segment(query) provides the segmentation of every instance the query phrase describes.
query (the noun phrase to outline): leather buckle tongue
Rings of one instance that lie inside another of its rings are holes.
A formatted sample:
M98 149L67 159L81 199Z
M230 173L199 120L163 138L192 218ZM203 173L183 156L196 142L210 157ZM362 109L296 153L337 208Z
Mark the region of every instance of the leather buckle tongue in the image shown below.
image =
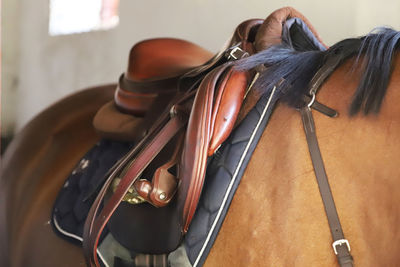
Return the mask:
M333 118L338 116L338 112L335 110L317 101L316 98L315 93L311 93L313 94L310 96L305 96L305 100L308 101L307 107L310 108L311 108L329 117Z

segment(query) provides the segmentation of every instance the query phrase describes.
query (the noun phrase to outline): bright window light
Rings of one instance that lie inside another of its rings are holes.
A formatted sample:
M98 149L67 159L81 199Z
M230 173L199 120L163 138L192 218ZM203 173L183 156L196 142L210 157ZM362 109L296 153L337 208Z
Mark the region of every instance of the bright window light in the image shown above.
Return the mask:
M49 34L53 36L58 35L70 34L86 32L97 30L104 30L112 28L118 25L119 21L118 12L118 8L119 0L50 0Z

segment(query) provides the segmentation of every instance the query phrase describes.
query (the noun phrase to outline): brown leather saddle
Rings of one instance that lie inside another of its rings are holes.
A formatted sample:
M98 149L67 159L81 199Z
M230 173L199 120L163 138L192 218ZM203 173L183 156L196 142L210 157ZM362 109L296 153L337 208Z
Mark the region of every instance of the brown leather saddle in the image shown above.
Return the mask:
M167 253L175 249L188 229L196 209L203 185L208 156L212 155L230 134L238 120L244 117L260 96L249 89L257 71L240 72L234 69L232 61L254 54L280 42L282 31L282 24L289 18L300 18L317 37L317 34L306 18L292 8L283 8L270 15L265 21L257 19L245 21L238 26L227 46L215 56L197 45L179 39L155 39L144 41L134 46L130 52L128 69L120 78L115 95L115 101L104 106L98 113L93 124L100 134L107 138L136 141L136 146L109 171L109 176L99 192L86 220L83 239L86 258L89 265L99 265L96 250L101 233L106 224L116 240L129 249L138 252L153 254Z

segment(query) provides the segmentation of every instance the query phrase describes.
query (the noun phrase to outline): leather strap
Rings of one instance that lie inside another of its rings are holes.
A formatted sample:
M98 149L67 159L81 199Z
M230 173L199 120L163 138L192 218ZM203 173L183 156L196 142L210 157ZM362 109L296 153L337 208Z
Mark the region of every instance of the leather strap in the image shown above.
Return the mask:
M127 79L123 73L119 79L119 87L124 90L135 93L146 94L146 95L153 94L166 94L176 92L176 86L178 79L179 81L180 76L177 76L158 80L140 81L135 81ZM171 89L166 89L164 88L173 88Z
M353 267L353 259L350 253L350 246L348 242L344 237L344 235L334 201L329 183L320 151L315 131L315 124L310 107L306 106L300 110L309 150L314 170L323 202L333 240L334 241L332 245L340 266L345 267Z
M146 201L156 207L163 207L167 205L172 199L177 191L177 187L179 182L177 174L173 174L168 170L178 165L178 163L181 157L181 153L183 145L184 138L184 132L182 131L175 146L173 154L169 160L161 166L156 169L151 180L145 179L140 179L136 181L133 185L138 195L139 195Z
M85 223L83 238L83 245L85 256L88 266L100 266L97 255L97 246L103 229L129 189L152 160L159 152L183 127L187 121L187 116L181 116L178 111L162 128L147 144L145 141L138 144L128 155L118 166L125 166L129 159L137 155L134 160L124 172L123 177L115 191L98 216L96 216L102 201L112 181L120 170L119 168L115 168L105 183L97 197L89 212L88 217ZM158 127L155 127L152 132L155 132ZM143 139L146 140L150 139L150 137ZM146 143L146 146L142 145Z
M354 42L354 43L349 44L354 47L340 50L340 47L331 50L327 55L326 61L323 65L317 72L314 76L310 83L309 95L315 95L321 86L326 80L342 62L351 56L356 52L353 51L358 51L357 47L359 47L359 43Z

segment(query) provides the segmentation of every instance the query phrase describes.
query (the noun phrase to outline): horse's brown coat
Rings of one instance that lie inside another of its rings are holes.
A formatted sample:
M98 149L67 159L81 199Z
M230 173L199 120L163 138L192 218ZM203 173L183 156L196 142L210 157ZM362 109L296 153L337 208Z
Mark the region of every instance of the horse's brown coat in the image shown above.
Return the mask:
M332 250L329 229L309 156L299 113L281 103L275 111L248 166L217 240L206 262L206 266L338 266ZM400 206L400 169L398 165L400 156L400 61L396 60L396 66L383 107L379 115L365 117L360 115L350 118L347 113L351 98L358 81L358 74L349 74L351 61L339 69L321 89L316 99L340 111L340 116L334 120L314 111L319 143L346 238L350 241L356 266L397 266L400 261ZM61 239L54 234L49 224L51 209L58 191L73 166L98 139L91 126L91 121L97 109L112 98L114 86L100 89L84 92L65 100L42 114L17 137L3 161L4 167L0 190L0 211L2 215L0 226L1 252L9 254L10 264L5 262L5 254L1 255L0 266L85 266L80 248Z
M0 213L2 217L0 223L0 266L85 266L85 262L80 248L56 236L51 228L50 221L51 211L56 197L66 178L79 160L99 139L92 126L92 121L95 114L101 106L112 99L116 85L109 85L86 90L71 96L57 103L40 114L25 127L15 138L3 159L3 165L0 189Z
M205 266L338 266L332 249L329 228L310 159L299 112L284 105L280 104L275 111L255 151L231 205L230 209ZM400 107L398 103L400 99L400 68L395 69L382 110L379 115L349 117L347 114L352 95L358 83L359 75L350 74L351 61L339 69L321 89L317 97L319 101L338 110L340 114L339 118L332 119L314 111L317 135L337 208L346 237L350 242L356 266L397 266L400 262L400 206L400 168L398 167L400 155ZM395 66L400 66L398 59Z

